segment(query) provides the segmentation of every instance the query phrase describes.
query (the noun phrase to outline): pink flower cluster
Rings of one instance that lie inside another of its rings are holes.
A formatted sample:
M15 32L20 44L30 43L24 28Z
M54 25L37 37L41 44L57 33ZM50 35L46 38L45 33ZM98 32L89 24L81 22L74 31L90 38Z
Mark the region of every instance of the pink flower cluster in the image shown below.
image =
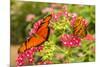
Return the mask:
M34 62L34 58L33 57L35 53L35 52L39 51L43 49L43 45L42 45L38 47L32 47L32 48L28 50L23 53L19 54L16 60L17 67L18 66L22 66L26 64L25 61L28 60L28 64L32 64Z
M81 46L80 45L80 43L81 39L73 35L69 34L63 34L60 38L60 40L64 46L71 47Z
M30 30L29 34L31 37L31 35L36 33L41 24L43 20L44 19L40 19L40 20L36 22L31 30Z
M76 20L78 17L76 13L68 13L68 12L64 10L65 11L58 11L57 13L53 13L52 11L52 14L53 20L58 21L61 16L65 16L67 20L68 19L71 18L70 22L72 27L73 27L73 26L76 21ZM83 18L81 19L82 21L81 20L82 24L86 26L87 27L88 25L88 21L85 19Z
M65 16L67 19L69 15L69 13L65 11L60 11L57 13L52 13L52 16L55 21L57 21L61 16Z

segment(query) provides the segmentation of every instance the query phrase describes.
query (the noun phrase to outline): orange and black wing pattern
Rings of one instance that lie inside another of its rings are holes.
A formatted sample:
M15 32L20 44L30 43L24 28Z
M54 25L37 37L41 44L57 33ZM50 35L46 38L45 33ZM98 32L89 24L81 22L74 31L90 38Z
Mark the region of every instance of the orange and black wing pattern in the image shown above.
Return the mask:
M22 53L26 51L26 50L31 48L34 47L41 45L42 43L46 41L49 35L49 29L48 24L49 24L52 17L52 15L51 15L47 16L47 17L43 19L43 22L35 34L24 42L21 46L18 51L18 53Z
M76 20L75 24L74 22L73 31L74 35L75 35L82 38L86 36L87 32L86 30L87 28L82 22L82 17L78 17Z

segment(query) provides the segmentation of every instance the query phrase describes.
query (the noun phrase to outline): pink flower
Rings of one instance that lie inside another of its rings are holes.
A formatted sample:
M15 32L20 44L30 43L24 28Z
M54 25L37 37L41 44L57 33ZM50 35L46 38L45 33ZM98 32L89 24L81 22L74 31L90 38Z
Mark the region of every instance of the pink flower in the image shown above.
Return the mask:
M30 37L31 36L35 33L36 33L36 30L35 29L31 29L29 33Z
M25 60L28 59L30 63L30 57L34 58L32 57L34 52L30 51L32 50L28 50L23 53L19 54L16 60L16 62L17 66L21 66L25 65ZM32 60L31 62L33 62Z
M64 11L66 12L63 13L66 18L68 18L68 12Z
M72 13L72 17L77 17L77 13Z
M42 13L53 12L54 9L49 7L42 9Z
M31 52L30 54L29 50L23 53L18 55L16 62L17 66L21 66L25 65L25 61L26 59L30 62L29 63L33 62L33 56L32 58L33 53ZM31 58L31 59L30 60L30 58Z
M60 40L64 46L71 47L80 46L80 43L81 39L73 35L69 34L63 34L60 38Z
M29 34L30 36L36 33L41 24L43 20L44 19L41 19L35 23L33 27L30 31Z
M29 50L28 49L25 53L27 58L28 57L29 57L33 55L33 51Z
M52 14L53 19L54 19L56 22L59 18L58 14Z
M37 51L39 51L43 50L43 46L44 47L42 44L41 46L37 47Z
M59 17L63 15L63 13L64 12L60 11L57 13Z
M17 57L16 62L17 66L21 66L25 64L24 61L25 55L23 54L19 54L18 59Z
M86 34L88 35L84 38L87 40L89 40L94 41L95 39L96 38L92 35L90 34Z
M27 50L23 53L19 54L16 60L16 62L17 66L21 66L25 65L25 60L27 59L29 63L30 64L31 64L35 61L33 56L35 53L35 52L43 50L43 47L45 46L41 45L38 47L33 47Z
M31 65L34 61L34 58L32 57L27 58L30 60L28 60Z
M52 17L54 21L58 21L59 19L59 18L64 14L60 11L56 13L52 13Z
M72 16L72 18L70 22L71 22L71 23L72 28L76 20L77 16L77 14L75 12Z
M33 21L33 20L35 17L35 15L33 14L28 14L26 17L26 21L29 22Z
M85 19L82 20L83 26L84 24L86 28L88 25L88 21Z

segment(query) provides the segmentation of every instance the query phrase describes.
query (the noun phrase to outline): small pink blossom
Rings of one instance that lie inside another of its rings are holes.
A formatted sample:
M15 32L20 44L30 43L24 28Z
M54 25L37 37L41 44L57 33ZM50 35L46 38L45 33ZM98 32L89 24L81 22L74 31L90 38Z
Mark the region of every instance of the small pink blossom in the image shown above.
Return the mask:
M34 58L32 57L27 58L30 60L28 60L31 65L34 61Z
M72 13L72 17L77 17L77 13Z
M22 56L25 54L19 54L18 59L17 57L16 62L17 66L21 66L25 64L24 61L25 56Z
M62 16L62 12L57 12L59 13L52 13L52 17L54 21L58 21L61 16Z
M56 21L60 18L59 17L57 14L52 14L53 19Z
M63 34L60 38L60 40L64 46L71 47L80 46L80 43L81 39L75 36L70 34L71 35L67 34Z
M32 56L33 52L30 50L26 50L28 51L25 51L26 56L28 57Z
M40 51L44 49L42 48L45 46L41 45L37 47L32 47L30 50L34 52Z
M63 15L63 13L64 12L60 11L57 13L59 17Z
M86 28L88 25L88 21L85 19L82 20L83 24L83 26L84 24Z
M53 12L54 9L49 7L42 9L42 13Z
M39 51L43 50L43 46L44 47L42 44L41 46L37 47L38 52Z
M63 13L66 18L68 18L68 12L66 11Z
M73 13L72 18L70 22L71 22L71 23L72 28L76 20L77 16L77 14L75 13Z
M36 33L41 24L43 20L44 19L41 19L35 23L33 27L30 31L29 34L30 36Z
M55 13L54 12L50 13L52 14L52 18L56 21L58 21L61 16L65 16L67 20L71 15L71 13L68 13L68 12L64 10L65 11L60 11L59 9L59 11Z
M96 38L92 35L90 34L86 34L88 35L84 38L87 40L89 40L94 41L95 39Z
M29 22L33 21L33 20L35 17L35 15L33 14L28 14L26 17L26 21Z

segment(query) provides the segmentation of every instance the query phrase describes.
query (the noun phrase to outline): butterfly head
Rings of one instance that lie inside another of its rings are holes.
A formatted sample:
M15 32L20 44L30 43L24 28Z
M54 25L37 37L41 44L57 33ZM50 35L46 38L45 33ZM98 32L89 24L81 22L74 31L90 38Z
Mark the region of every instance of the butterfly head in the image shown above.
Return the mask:
M49 15L43 19L43 23L49 22L52 18L52 15Z

